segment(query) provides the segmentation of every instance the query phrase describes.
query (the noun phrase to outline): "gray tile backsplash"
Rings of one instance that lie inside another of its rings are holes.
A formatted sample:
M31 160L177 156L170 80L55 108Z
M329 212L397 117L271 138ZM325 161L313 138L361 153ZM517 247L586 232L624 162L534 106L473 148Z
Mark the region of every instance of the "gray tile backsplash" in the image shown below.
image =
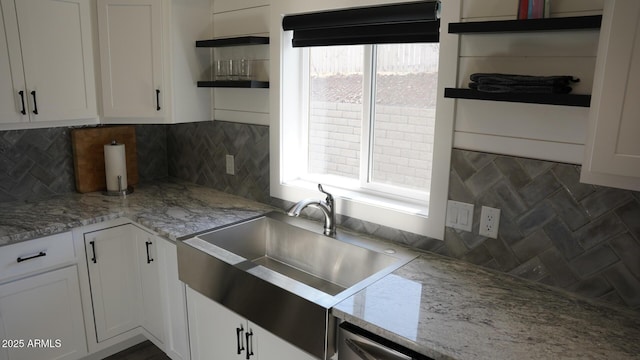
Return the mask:
M640 309L640 195L636 192L602 187L579 183L580 166L506 156L489 155L476 152L453 149L449 199L474 203L477 209L483 205L502 209L498 239L478 238L476 226L472 234L447 228L444 253L502 271L588 296ZM480 175L489 182L480 186L475 180ZM490 161L478 162L479 157ZM478 213L473 222L479 223Z
M473 233L447 228L442 241L387 227L343 216L337 217L340 226L392 240L419 249L431 251L584 295L640 310L640 193L579 183L580 166L454 149L452 154L449 199L476 204ZM136 125L140 181L145 181L172 176L284 208L289 207L292 203L269 197L269 127L216 121L173 125ZM69 128L0 131L0 202L34 199L75 191ZM501 208L501 216L498 240L478 235L479 213L482 205ZM225 157L228 153L235 156L236 175L226 175Z
M269 201L269 128L265 126L243 124L220 121L214 121L173 125L169 127L167 140L169 169L169 175L175 177L266 203ZM233 155L235 159L235 175L226 175L226 155Z
M71 142L70 135L71 128L60 127L41 129L0 131L0 202L34 200L67 193L75 192L75 183ZM138 154L139 177L141 182L168 177L166 138L166 126L138 125L136 129L136 138Z
M0 202L37 199L75 191L71 142L68 128L52 128L48 129L0 131Z

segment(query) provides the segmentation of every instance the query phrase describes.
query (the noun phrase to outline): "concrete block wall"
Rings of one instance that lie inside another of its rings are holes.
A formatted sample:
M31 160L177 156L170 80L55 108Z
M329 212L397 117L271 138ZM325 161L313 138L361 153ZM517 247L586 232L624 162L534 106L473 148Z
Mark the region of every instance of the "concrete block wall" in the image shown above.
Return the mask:
M419 189L428 189L432 164L435 109L425 109L408 107L376 105L375 139L373 146L374 161L373 176L375 180L385 183L400 184ZM360 165L360 143L362 111L362 105L331 102L313 102L311 106L312 121L310 125L310 136L309 140L310 154L310 171L354 178L358 178Z

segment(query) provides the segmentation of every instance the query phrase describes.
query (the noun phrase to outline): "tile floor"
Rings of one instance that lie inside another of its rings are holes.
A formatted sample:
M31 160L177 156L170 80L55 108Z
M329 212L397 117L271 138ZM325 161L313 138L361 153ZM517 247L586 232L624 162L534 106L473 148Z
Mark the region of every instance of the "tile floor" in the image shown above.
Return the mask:
M171 359L167 356L158 348L149 341L144 342L139 344L106 358L105 360L169 360Z

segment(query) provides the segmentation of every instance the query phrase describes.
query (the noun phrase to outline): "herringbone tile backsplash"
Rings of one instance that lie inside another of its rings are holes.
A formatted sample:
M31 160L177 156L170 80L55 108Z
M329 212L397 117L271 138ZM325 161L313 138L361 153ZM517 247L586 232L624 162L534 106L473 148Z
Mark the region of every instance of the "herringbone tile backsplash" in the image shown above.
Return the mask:
M75 192L75 182L70 132L70 128L53 128L26 130L0 131L0 202L35 200L66 193ZM136 125L136 139L138 150L139 177L141 182L167 177L168 171L166 149L166 128L162 126Z
M170 126L168 131L169 175L223 191L266 203L269 201L269 128L265 126L243 124L220 121L182 124ZM226 155L233 155L235 159L235 175L226 175Z
M0 202L43 198L53 195L75 191L72 152L68 128L52 128L47 129L0 131Z
M626 305L633 308L640 308L640 193L579 183L579 166L459 150L452 152L452 169L450 179L450 199L475 204L474 228L472 233L447 228L445 243L446 251L449 255L591 297ZM501 215L498 239L489 239L478 235L479 214L482 205L501 208Z

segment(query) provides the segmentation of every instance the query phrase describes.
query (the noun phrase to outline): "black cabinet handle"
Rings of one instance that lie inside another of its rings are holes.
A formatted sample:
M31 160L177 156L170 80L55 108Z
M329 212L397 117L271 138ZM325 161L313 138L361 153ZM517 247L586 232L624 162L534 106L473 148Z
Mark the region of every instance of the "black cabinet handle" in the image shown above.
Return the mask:
M253 333L251 329L249 329L249 330L245 335L247 349L246 350L246 360L249 360L251 356L255 355L254 354L253 352L252 339Z
M160 103L159 104L160 98L160 90L158 89L156 89L156 99L157 105L156 110L159 111L161 110Z
M34 114L38 114L37 103L36 95L36 91L35 90L30 92L33 97L34 104L34 108L33 112Z
M153 244L152 243L151 241L146 241L145 243L146 247L147 261L148 264L155 260L151 258L150 257L149 246Z
M242 324L239 328L236 328L237 342L237 354L241 354L242 351L246 349L244 347L243 340L244 340L242 334L244 331Z
M89 242L92 248L93 258L92 256L91 260L93 263L97 263L95 247L95 241L91 241Z
M18 257L17 260L18 263L29 260L37 258L46 256L46 253L42 251L38 253L38 254L27 257Z
M24 90L23 92L22 90L18 92L20 96L21 100L21 102L22 110L20 112L21 114L26 115L26 111L24 95Z

